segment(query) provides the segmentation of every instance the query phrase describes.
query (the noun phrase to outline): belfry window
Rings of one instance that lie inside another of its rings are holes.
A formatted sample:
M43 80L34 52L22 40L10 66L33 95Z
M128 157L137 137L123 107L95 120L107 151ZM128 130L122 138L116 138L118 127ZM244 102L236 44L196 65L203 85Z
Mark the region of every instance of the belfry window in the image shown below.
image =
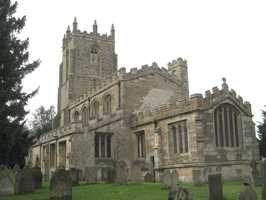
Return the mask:
M93 64L97 64L98 62L98 49L95 47L93 47L90 52L90 63Z
M98 101L94 101L92 104L91 109L91 118L96 118L98 116L99 112L99 102Z
M83 125L87 124L88 120L87 119L88 112L87 114L87 109L85 106L82 110L82 123Z
M73 118L74 116L74 122L78 122L79 118L79 112L77 111L75 111L74 114Z
M143 131L138 132L136 133L137 141L138 157L139 158L144 158L145 156L145 132Z
M103 106L103 113L106 114L110 113L111 111L111 95L108 95L104 97Z
M174 154L178 153L180 154L189 152L188 151L188 140L187 125L186 121L179 121L181 122L176 122L171 124L169 127L170 132L171 136L170 137L172 141L171 142L172 147L173 145L173 150Z
M111 156L111 136L113 136L109 133L96 133L95 136L95 157L98 158L110 158Z
M214 116L215 134L215 143L217 147L237 147L239 146L238 125L238 120L239 112L234 106L227 103L225 103L216 108L214 112Z

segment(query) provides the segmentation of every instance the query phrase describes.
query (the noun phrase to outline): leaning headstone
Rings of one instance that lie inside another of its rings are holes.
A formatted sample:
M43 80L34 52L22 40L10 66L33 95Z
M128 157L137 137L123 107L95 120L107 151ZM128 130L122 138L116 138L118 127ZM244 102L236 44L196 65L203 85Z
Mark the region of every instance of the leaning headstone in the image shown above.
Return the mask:
M223 198L223 189L222 178L221 174L210 174L209 176L208 174L208 179L209 195L209 200L222 200Z
M138 184L142 182L143 181L142 177L142 173L141 166L137 165L133 165L131 169L131 179L132 183L134 183ZM144 175L144 179L146 178Z
M172 185L172 179L171 175L172 177L170 170L164 170L162 177L162 181L163 187L168 188L170 188Z
M144 174L144 182L154 182L154 178L151 174L151 173L148 172Z
M118 184L127 184L128 182L128 170L127 165L125 161L118 161L116 164L116 174L115 183Z
M252 160L250 163L251 171L252 178L255 185L256 186L262 185L261 184L261 180L258 169L258 164L256 160Z
M41 169L40 167L33 167L35 168L31 168L32 175L34 180L34 185L35 189L40 189L42 186L42 176L43 178L42 174Z
M84 172L84 176L85 182L89 183L90 184L96 183L97 181L97 168L95 167L85 167Z
M50 194L50 200L72 200L72 181L70 172L62 168L58 168L53 175L50 182L50 188L49 186Z
M244 189L243 190L240 194L239 196L239 200L257 200L257 196L256 192L252 186L250 180L250 178L247 179L247 177L243 184L244 185Z
M168 194L168 200L193 200L191 193L186 189L179 186L174 185L174 186L171 187Z
M266 159L263 159L262 162L261 170L262 174L262 200L266 200Z
M29 193L33 192L35 188L35 183L31 169L27 168L25 168L19 172L15 175L15 192L16 194Z
M72 182L72 186L75 186L79 184L79 170L75 168L71 168L70 171Z
M0 196L11 195L13 195L15 192L14 188L14 184L10 175L8 171L7 170L3 170L1 171L0 172Z

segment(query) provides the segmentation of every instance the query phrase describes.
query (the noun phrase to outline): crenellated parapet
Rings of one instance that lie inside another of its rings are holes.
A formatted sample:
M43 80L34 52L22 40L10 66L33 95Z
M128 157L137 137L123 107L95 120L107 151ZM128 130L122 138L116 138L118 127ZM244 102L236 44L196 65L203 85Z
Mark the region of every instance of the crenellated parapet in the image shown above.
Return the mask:
M121 80L125 79L127 80L134 79L145 76L153 74L158 74L171 81L176 82L177 82L177 79L175 75L170 73L169 72L168 70L163 67L159 67L157 63L155 62L154 62L150 65L142 65L141 68L138 69L137 67L133 68L132 67L128 73L126 69L126 68L123 67L118 70L118 75Z
M75 16L72 28L72 31L69 25L63 38L63 50L66 46L67 47L69 40L70 42L73 38L74 37L79 37L83 39L85 39L92 40L90 39L97 40L113 42L115 41L115 31L114 26L112 23L110 34L105 33L103 34L98 33L98 26L96 20L94 22L93 26L93 30L92 32L82 31L78 29L78 25L76 17Z
M175 101L165 104L161 104L160 106L154 107L150 109L139 112L134 113L131 117L131 126L135 126L139 124L146 123L150 121L157 120L177 115L184 113L188 113L192 111L199 110L204 110L212 108L214 105L224 101L229 98L247 114L252 115L251 109L251 105L248 101L243 101L242 97L236 94L236 93L233 89L229 90L229 88L224 77L222 87L220 90L218 87L213 87L211 92L210 90L205 91L205 96L199 93L197 93L190 95L189 99L184 98L176 99Z
M187 60L180 57L176 59L171 61L171 62L168 63L168 67L171 68L171 67L180 66L187 67Z

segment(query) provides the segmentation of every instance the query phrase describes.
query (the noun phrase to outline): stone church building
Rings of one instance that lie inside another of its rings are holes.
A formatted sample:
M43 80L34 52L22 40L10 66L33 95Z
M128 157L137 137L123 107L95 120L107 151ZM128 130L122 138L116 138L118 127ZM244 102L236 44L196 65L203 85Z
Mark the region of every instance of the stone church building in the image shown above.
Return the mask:
M118 57L115 51L115 30L112 24L110 35L98 33L96 21L93 25L93 32L80 31L76 20L74 20L72 30L68 27L63 39L62 54L62 62L59 67L58 105L57 126L51 131L36 138L30 152L30 160L32 164L41 166L42 171L48 178L59 165L63 165L67 169L76 168L84 172L90 167L96 167L98 179L102 181L106 178L104 174L105 169L112 169L115 162L122 162L127 172L128 180L132 180L138 176L142 177L149 172L157 182L166 169L177 174L179 180L190 182L205 182L208 174L220 172L224 179L236 179L250 174L250 160L258 160L258 147L255 135L255 127L252 117L251 104L243 99L234 90L229 88L224 77L221 88L214 87L203 94L189 94L189 86L187 66L187 61L181 58L171 61L166 68L161 68L155 63L134 68L127 72L125 68L118 68ZM140 169L141 173L135 174L136 168Z

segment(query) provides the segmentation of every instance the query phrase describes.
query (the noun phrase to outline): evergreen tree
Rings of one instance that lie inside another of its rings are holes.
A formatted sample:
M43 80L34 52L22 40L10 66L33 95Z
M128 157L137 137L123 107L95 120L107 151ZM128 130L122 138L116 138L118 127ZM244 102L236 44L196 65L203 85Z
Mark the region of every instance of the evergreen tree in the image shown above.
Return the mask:
M12 167L15 163L23 167L24 161L24 156L26 155L30 142L28 136L28 131L25 127L25 116L28 112L24 109L29 99L38 91L36 90L28 94L22 91L22 79L28 74L38 67L39 63L39 60L30 63L28 60L29 56L28 48L29 40L20 40L17 36L21 31L25 24L26 17L19 18L14 16L17 6L17 2L13 3L9 0L0 0L0 164Z
M264 110L262 110L262 113L263 121L257 126L258 130L259 144L260 156L266 158L266 111Z

